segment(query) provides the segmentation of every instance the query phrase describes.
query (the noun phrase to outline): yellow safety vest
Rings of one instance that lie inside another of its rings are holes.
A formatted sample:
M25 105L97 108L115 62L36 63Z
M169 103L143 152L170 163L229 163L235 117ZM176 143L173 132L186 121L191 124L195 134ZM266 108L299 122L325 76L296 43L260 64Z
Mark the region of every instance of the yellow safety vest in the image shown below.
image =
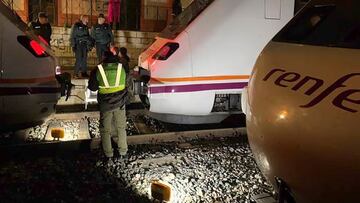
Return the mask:
M110 64L106 64L105 70L102 64L99 64L98 66L97 79L99 83L99 93L102 94L108 94L117 92L125 89L126 79L126 74L124 69L120 63L108 63Z

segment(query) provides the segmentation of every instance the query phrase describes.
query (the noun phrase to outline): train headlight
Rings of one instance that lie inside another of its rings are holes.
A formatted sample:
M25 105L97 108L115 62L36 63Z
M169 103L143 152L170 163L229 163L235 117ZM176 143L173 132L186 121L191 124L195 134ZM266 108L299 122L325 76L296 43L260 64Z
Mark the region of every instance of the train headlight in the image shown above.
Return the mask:
M179 43L171 42L169 42L163 46L152 58L152 59L157 60L162 60L162 61L166 60L180 47Z
M284 110L282 111L278 114L278 119L281 120L285 120L288 116L288 111Z
M61 73L61 67L60 66L56 66L55 69L55 73L56 75L60 75Z

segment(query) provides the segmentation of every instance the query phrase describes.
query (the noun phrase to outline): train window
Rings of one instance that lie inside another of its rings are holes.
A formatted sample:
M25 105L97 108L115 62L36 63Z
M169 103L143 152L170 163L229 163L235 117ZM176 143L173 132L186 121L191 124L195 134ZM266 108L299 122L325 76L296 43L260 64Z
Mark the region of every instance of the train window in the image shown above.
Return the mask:
M296 0L295 3L295 9L294 13L296 13L306 5L309 1L310 0Z
M18 36L17 39L20 44L24 47L31 53L36 57L45 57L49 56L46 52L44 47L42 47L39 43L34 40L33 40L26 36ZM40 40L42 40L41 37Z
M281 31L274 37L274 41L294 43L324 46L351 48L360 48L360 12L356 11L360 4L358 3L354 3L355 5L347 3L339 4L335 5L317 5L306 8L302 11Z
M179 48L179 44L177 43L170 42L166 44L153 56L153 59L158 60L166 60Z

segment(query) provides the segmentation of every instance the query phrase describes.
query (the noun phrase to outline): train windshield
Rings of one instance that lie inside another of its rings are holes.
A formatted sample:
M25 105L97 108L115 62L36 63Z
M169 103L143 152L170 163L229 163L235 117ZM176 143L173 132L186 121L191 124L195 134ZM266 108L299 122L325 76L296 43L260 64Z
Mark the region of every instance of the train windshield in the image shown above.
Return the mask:
M304 9L280 32L276 35L273 41L303 44L334 47L353 48L360 48L360 2L354 1L342 1L341 3L324 5L313 5Z
M207 8L210 4L214 2L214 0L194 0L181 14L174 19L174 21L169 24L159 35L159 37L167 39L175 39L182 31L186 29L189 24Z
M2 1L0 1L0 12L2 16L3 16L12 23L12 25L17 27L23 34L17 36L15 35L13 36L17 38L17 41L29 51L36 57L47 57L51 55L53 56L51 49L48 44L41 36L37 36L32 32L30 30L26 23L21 20L21 19L14 10L13 10L7 5Z

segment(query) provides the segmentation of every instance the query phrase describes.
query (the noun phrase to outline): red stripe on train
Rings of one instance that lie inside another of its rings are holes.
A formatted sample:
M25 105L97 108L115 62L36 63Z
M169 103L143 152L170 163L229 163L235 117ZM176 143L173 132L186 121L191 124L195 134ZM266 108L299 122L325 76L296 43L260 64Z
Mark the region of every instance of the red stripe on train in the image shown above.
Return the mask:
M18 83L18 84L35 83L43 83L47 82L56 81L56 78L53 76L49 76L51 77L34 78L13 78L5 79L7 78L0 79L0 83L7 84L13 84Z

